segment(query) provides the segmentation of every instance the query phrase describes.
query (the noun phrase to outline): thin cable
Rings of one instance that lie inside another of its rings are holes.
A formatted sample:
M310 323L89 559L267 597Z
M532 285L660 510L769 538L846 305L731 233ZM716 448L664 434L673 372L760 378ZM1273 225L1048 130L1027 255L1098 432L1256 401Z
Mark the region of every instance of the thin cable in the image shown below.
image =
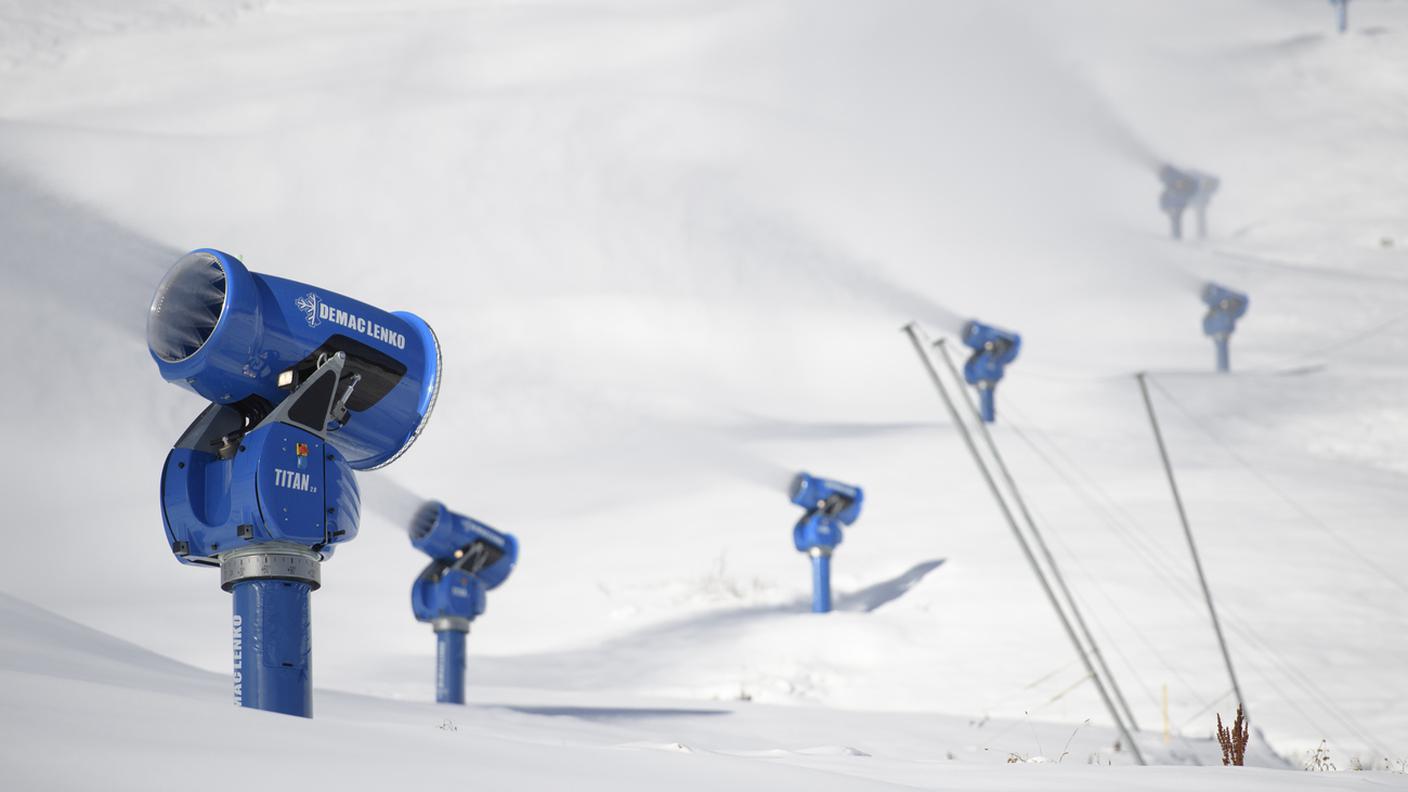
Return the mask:
M1139 731L1138 724L1118 683L1105 660L1098 644L1073 596L1055 559L1045 541L1044 532L1040 530L1028 509L1026 502L967 388L960 388L965 402L1014 501L1031 535L1046 561L1049 570L1098 666L1132 730ZM955 381L961 381L961 377L944 341L940 339L936 344L940 351L942 359Z
M1190 423L1222 449L1225 453L1305 519L1310 524L1334 540L1339 546L1400 590L1408 593L1408 584L1360 552L1339 533L1322 521L1263 474L1196 418L1154 377L1149 379L1160 392Z
M1006 425L1043 461L1078 494L1106 518L1107 526L1181 599L1196 609L1196 593L1170 572L1159 552L1143 548L1144 537L1138 531L1121 529L1119 524L1136 522L1074 458L1064 452L1060 445L1034 425L1009 396L1008 411L1015 414L1065 462L1064 466L1056 463L1015 423L1009 420ZM1325 712L1344 726L1350 735L1371 749L1382 751L1350 717L1339 711L1334 702L1307 677L1272 649L1270 643L1240 617L1236 610L1224 606L1222 612L1230 630L1245 640L1256 658L1279 670L1290 683L1301 689L1301 695L1314 701ZM1282 700L1303 718L1310 727L1322 735L1330 733L1298 703L1298 697L1289 695L1261 663L1248 661L1252 670L1281 696ZM1090 494L1067 474L1068 470L1076 472L1088 482L1090 488L1109 504L1108 510L1094 503ZM1197 691L1170 665L1175 676L1191 690ZM1204 706L1204 713L1223 696ZM1146 642L1141 631L1135 629L1136 635Z
M1139 627L1137 623L1122 609L1100 581L1062 539L1056 534L1056 541L1116 613L1130 628L1139 640L1159 661L1170 674L1200 701L1206 701L1206 696L1177 669ZM1009 419L1005 424L1037 457L1065 481L1068 487L1090 506L1105 522L1107 527L1122 539L1126 539L1116 518L1097 503L1081 484L1065 475L1064 469L1048 456L1027 434L1018 424ZM1131 670L1153 704L1159 706L1159 700L1139 677L1132 664L1120 651L1115 643L1116 652ZM1140 557L1155 572L1164 577L1163 570L1148 558ZM1071 459L1068 465L1075 470L1080 468ZM1014 409L1009 398L1009 412L1022 412ZM1054 441L1046 437L1047 442L1055 446ZM1033 427L1033 431L1041 433L1040 429ZM1111 632L1101 624L1106 633ZM1190 609L1194 609L1190 600Z
M1223 658L1243 716L1247 721L1251 721L1249 710L1237 679L1226 641L1191 529L1181 495L1178 489L1174 473L1145 381L1145 374L1136 375L1154 434L1159 452L1194 565Z
M1304 690L1320 700L1321 706L1364 744L1379 751L1383 750L1362 731L1352 718L1340 711L1331 698L1306 675L1271 651L1269 646L1258 635L1255 640L1265 646L1268 658ZM1174 495L1200 578L1203 581L1201 566L1191 535L1187 530L1187 521L1163 444L1144 375L1139 375L1137 379L1146 405ZM1204 582L1204 591L1207 596L1209 608L1234 688L1238 688L1238 698L1245 711L1245 701L1240 692L1216 613ZM1249 626L1243 625L1244 633L1255 633Z
M1138 764L1146 765L1142 754L1101 681L1096 674L1088 656L1035 557L975 444L969 431L928 353L928 343L920 338L922 330L912 322L903 329L909 337L934 386L939 392L945 407L1019 545L1078 655L1090 674L1111 719L1119 729L1124 740L1130 742L1130 748Z

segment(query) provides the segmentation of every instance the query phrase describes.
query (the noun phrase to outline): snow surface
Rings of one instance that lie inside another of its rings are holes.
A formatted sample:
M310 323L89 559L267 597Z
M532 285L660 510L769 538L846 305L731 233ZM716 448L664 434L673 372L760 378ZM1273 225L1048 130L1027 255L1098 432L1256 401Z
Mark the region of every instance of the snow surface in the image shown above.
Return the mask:
M912 318L948 334L969 316L1021 330L1024 350L999 390L997 436L1094 625L1158 763L1216 763L1213 716L1234 706L1131 374L1146 369L1257 729L1252 762L1297 770L1323 739L1336 766L1398 767L1408 758L1408 583L1404 583L1408 352L1408 3L1356 1L1342 38L1319 0L998 3L852 2L138 2L123 4L0 0L0 330L9 341L1 480L12 507L0 562L0 766L24 788L151 787L154 776L232 787L249 779L209 768L237 740L279 786L452 779L545 789L600 778L603 786L1114 788L1408 786L1401 772L1318 775L1274 769L1129 768L1107 719L898 328ZM203 245L231 250L252 267L427 317L449 359L437 413L417 446L390 469L360 476L367 512L360 537L329 562L314 600L316 720L306 722L228 707L228 599L209 572L178 567L165 547L156 500L160 460L202 405L155 375L142 336L153 284L180 252ZM400 530L412 505L431 496L521 537L524 559L471 633L470 709L432 706L433 636L410 616L406 590L424 562ZM806 559L792 550L784 482L800 467L865 485L866 511L835 558L838 613L808 615ZM1222 176L1207 243L1166 241L1151 169L1164 158ZM1209 277L1251 293L1252 307L1233 341L1234 376L1214 377L1195 290ZM1174 739L1162 742L1160 696L1167 685ZM1008 766L1009 755L1052 761Z

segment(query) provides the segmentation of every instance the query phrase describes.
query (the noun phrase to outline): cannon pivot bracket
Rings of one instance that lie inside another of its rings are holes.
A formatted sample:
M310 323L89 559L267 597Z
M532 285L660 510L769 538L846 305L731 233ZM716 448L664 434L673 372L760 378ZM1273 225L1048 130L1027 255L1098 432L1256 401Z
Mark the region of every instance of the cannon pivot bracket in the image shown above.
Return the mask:
M288 423L305 429L324 439L328 439L328 424L339 404L344 405L357 381L352 381L339 403L334 401L346 360L346 353L338 352L324 359L314 373L305 380L285 399L276 406L255 428L277 423Z

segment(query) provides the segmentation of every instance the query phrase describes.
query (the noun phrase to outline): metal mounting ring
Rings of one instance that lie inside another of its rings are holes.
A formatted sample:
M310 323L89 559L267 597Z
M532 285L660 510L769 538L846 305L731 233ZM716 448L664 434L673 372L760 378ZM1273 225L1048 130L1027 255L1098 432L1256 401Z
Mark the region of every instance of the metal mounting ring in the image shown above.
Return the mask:
M254 579L277 579L308 583L314 591L320 587L320 555L306 547L273 543L260 543L239 548L220 555L221 588L229 592L237 582Z
M434 632L438 633L451 631L464 632L469 632L471 623L469 619L461 617L455 617L445 616L436 618L431 622Z

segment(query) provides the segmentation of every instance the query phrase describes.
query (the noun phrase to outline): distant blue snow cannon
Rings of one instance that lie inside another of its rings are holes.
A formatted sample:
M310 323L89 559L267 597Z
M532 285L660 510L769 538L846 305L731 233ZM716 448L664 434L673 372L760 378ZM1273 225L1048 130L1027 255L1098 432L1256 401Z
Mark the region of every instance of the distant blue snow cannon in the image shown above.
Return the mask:
M249 272L237 258L213 249L199 249L180 258L158 285L146 322L149 349L164 379L190 389L211 402L178 440L164 463L160 488L163 518L170 549L181 563L220 567L222 588L233 593L234 699L241 706L311 717L309 593L320 586L320 566L337 545L357 536L361 497L352 471L374 469L394 461L419 436L433 408L440 380L440 350L429 325L411 313L390 313L313 286Z
M1237 320L1246 314L1249 304L1249 297L1244 294L1213 283L1207 283L1203 289L1202 300L1209 308L1203 319L1203 332L1213 339L1217 349L1217 372L1225 373L1230 370L1230 358L1229 345L1230 335L1234 332Z
M973 352L964 364L964 376L966 381L977 388L979 393L981 413L984 422L990 423L995 420L995 387L1004 375L1006 366L1015 360L1020 350L1021 338L1019 334L975 321L970 321L963 327L962 340Z
M812 561L813 581L812 611L818 613L831 612L830 569L830 558L834 550L843 540L843 527L854 522L859 516L864 497L862 488L800 472L795 476L791 486L791 502L808 510L795 526L793 531L794 545L799 552L807 553Z
M433 559L412 586L412 608L417 621L431 624L437 637L437 702L463 704L465 700L466 637L474 619L486 610L486 591L499 587L507 578L518 559L518 543L514 536L496 530L471 518L449 511L441 502L431 501L424 504L414 516L411 528L411 543Z

